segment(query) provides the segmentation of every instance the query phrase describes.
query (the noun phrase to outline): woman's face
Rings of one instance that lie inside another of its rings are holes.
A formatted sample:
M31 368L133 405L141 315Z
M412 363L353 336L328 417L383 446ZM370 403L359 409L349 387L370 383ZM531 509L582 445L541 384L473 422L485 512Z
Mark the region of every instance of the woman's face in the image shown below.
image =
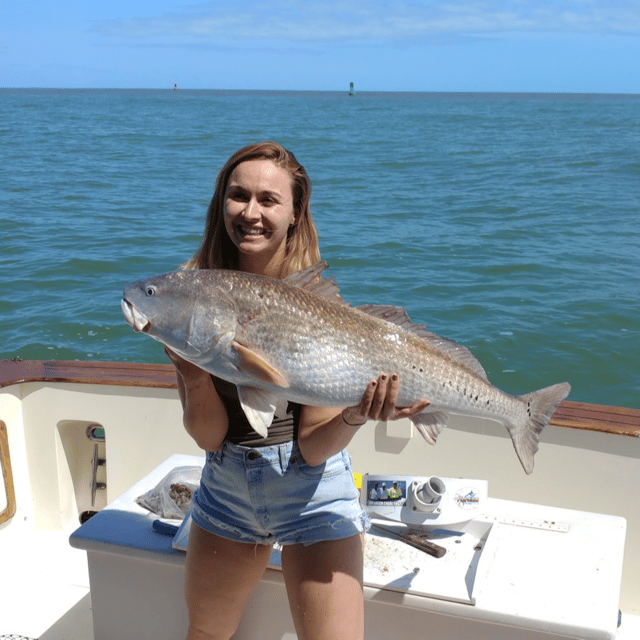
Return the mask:
M238 249L240 258L240 266L254 264L274 264L275 260L284 256L288 231L290 226L295 223L295 214L293 204L292 180L286 171L269 160L251 160L240 163L230 175L225 193L224 210L225 227L229 236Z

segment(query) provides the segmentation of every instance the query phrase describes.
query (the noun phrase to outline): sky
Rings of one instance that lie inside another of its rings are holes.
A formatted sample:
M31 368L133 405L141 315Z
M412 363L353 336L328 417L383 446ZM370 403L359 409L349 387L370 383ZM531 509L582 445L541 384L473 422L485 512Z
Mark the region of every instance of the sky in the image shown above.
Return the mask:
M640 0L388 0L230 0L168 5L165 0L0 0L0 87L111 88L160 88L199 89L346 90L352 81L357 91L406 91L640 93Z

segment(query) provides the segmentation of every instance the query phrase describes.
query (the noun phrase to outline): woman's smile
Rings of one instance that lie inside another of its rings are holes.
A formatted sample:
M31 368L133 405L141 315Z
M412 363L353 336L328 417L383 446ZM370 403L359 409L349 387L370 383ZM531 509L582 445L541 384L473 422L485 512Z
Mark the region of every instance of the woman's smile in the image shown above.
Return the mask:
M266 234L266 230L262 229L252 228L247 227L243 225L238 225L238 229L241 234L246 235L262 235Z

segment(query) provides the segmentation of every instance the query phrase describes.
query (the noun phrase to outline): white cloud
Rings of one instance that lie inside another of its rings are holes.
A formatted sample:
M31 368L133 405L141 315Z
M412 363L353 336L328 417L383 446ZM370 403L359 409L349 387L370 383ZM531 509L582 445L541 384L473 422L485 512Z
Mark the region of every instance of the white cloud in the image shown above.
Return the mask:
M93 30L107 36L138 40L145 39L180 41L206 40L243 41L316 41L398 40L408 38L438 38L446 35L475 36L521 33L541 33L548 32L640 34L640 5L632 0L607 1L603 0L514 0L503 2L492 0L431 1L411 0L387 2L376 2L369 0L347 0L311 2L307 0L274 0L268 3L261 0L234 6L230 4L221 7L216 1L177 7L160 15L128 20L110 20L96 23Z

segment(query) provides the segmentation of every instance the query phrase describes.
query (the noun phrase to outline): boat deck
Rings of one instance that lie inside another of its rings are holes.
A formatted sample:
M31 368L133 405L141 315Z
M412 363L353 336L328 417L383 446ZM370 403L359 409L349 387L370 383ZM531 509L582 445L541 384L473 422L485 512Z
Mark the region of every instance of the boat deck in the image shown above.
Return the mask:
M57 531L35 530L28 526L12 526L2 532L2 572L3 578L0 582L0 637L22 637L43 640L60 640L73 638L88 640L93 639L89 582L86 554L69 546L68 541L71 531ZM78 635L65 635L65 627L78 631ZM61 612L66 612L66 620L60 620ZM26 609L31 610L31 615L25 616ZM3 633L20 635L16 636L4 636ZM15 603L4 608L3 603Z

